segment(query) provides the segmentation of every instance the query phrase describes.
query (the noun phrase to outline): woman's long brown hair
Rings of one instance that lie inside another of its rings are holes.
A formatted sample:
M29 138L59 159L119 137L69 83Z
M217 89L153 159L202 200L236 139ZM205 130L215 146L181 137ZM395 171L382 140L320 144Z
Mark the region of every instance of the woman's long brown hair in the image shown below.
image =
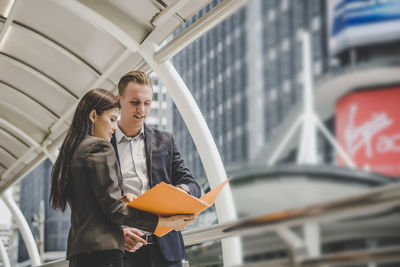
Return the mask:
M62 145L57 159L52 169L51 176L51 188L49 201L51 206L55 209L59 209L64 212L66 208L69 197L71 184L71 161L75 151L79 144L82 142L86 135L91 135L93 131L93 124L89 118L89 114L94 109L99 116L105 111L116 107L120 107L118 99L110 92L106 90L98 88L99 89L93 89L87 92L80 101L76 109L72 122L65 139Z

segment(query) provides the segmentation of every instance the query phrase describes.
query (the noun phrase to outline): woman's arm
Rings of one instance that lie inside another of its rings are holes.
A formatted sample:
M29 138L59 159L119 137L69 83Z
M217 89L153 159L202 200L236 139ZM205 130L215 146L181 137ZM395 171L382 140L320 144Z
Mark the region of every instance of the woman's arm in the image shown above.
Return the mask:
M105 140L96 140L89 152L88 157L88 169L91 183L95 196L100 207L106 217L115 223L138 228L145 231L152 232L156 229L159 219L157 215L127 207L123 203L120 199L121 195L121 190L118 184L118 179L120 179L120 173L118 164L113 147L110 143Z

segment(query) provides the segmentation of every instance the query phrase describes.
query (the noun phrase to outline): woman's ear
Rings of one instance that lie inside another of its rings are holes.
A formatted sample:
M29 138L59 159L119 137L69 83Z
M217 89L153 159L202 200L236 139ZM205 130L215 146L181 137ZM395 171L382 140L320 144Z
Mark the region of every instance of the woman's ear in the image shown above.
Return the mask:
M90 119L92 123L94 123L97 115L96 110L92 110L89 114L89 119Z

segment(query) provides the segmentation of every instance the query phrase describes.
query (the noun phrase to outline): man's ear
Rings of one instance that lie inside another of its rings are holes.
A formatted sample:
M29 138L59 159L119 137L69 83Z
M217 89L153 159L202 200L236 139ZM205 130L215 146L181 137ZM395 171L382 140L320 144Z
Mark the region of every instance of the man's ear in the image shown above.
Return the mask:
M89 119L90 119L92 123L94 123L97 115L96 110L92 110L89 114Z
M119 101L121 100L121 98L120 94L117 94L116 96Z

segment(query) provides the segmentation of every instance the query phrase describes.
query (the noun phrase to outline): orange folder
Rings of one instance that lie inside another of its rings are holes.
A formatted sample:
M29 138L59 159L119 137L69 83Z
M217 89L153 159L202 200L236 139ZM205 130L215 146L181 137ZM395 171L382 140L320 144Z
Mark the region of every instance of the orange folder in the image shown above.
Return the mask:
M158 184L142 195L126 205L144 211L146 211L161 216L168 216L182 214L198 214L203 211L212 206L219 194L230 179L228 179L200 198L192 196L169 184L162 182ZM154 234L159 237L163 236L173 229L166 227L157 226Z

